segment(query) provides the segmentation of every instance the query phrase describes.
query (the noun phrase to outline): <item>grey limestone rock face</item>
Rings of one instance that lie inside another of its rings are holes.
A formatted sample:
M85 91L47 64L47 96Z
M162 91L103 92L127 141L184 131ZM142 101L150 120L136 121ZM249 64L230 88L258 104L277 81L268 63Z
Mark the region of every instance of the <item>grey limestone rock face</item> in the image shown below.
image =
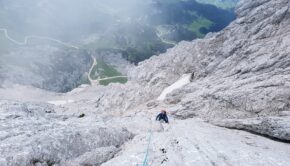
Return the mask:
M279 116L282 112L285 114L290 111L290 67L290 21L289 0L278 0L274 1L268 0L256 0L252 1L242 0L236 9L237 19L222 31L217 33L208 35L205 39L197 40L190 42L181 42L176 47L169 50L164 54L152 58L141 63L135 70L131 72L131 78L148 88L150 93L157 96L163 89L177 80L183 73L194 73L195 77L190 84L169 94L165 102L172 111L175 116L183 119L198 116L208 120L215 119L239 119L256 117Z
M83 119L79 119L75 117L60 114L58 108L49 104L37 103L25 103L9 101L0 101L0 108L1 119L0 132L0 165L16 166L31 165L55 165L68 162L75 159L77 161L81 163L89 163L98 165L112 158L113 154L117 152L122 144L132 138L132 134L123 128L112 125L103 125L105 124ZM94 152L103 151L99 156Z
M290 126L289 122L290 118L288 117L268 117L266 118L258 118L244 119L228 120L213 122L212 123L218 126L234 129L245 130L259 134L269 136L267 137L278 139L283 141L290 142Z
M223 31L202 40L196 40L192 42L185 42L170 50L166 54L154 57L144 62L132 73L132 77L142 84L155 87L161 87L178 79L180 75L189 72L194 72L196 76L193 82L188 86L172 95L182 100L190 100L191 97L193 103L198 101L206 104L209 100L216 101L222 104L228 104L238 109L251 113L276 112L285 110L289 110L288 104L289 98L289 90L290 56L288 56L290 52L289 35L288 33L289 29L288 9L289 1L284 0L278 1L242 1L237 10L238 19ZM265 37L265 32L269 33Z
M113 158L116 153L120 151L116 148L117 147L112 146L110 147L99 148L90 152L85 153L81 156L77 158L70 161L64 162L66 163L62 163L59 165L70 166L84 166L89 165L98 166L112 158Z

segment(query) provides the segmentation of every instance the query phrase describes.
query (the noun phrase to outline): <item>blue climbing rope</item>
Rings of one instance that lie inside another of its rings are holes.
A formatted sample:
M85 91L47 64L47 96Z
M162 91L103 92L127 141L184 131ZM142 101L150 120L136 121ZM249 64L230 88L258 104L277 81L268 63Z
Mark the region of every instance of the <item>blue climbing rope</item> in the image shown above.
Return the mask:
M144 160L142 166L147 166L148 162L148 156L150 144L151 143L152 131L150 131L150 135L149 136L147 148Z

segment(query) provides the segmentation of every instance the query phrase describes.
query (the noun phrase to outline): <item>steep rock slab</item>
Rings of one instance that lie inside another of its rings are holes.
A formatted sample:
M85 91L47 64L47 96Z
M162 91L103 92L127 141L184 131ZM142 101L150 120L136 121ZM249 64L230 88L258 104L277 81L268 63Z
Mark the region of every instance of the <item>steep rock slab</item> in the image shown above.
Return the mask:
M243 119L238 119L228 120L213 122L212 123L218 126L234 129L244 130L248 131L267 136L268 137L280 140L287 142L290 142L290 125L289 120L290 122L290 117L269 117L265 118L261 118Z
M250 165L261 166L265 165L274 166L285 166L289 165L290 146L289 144L277 142L260 136L257 136L247 132L216 127L196 119L190 119L186 120L173 122L168 126L163 126L168 129L164 132L153 132L151 139L151 144L149 144L148 159L148 165L157 166L174 166L178 165L187 166L193 166L216 165L220 166L237 165ZM135 136L132 142L125 144L122 152L118 154L115 158L103 164L103 166L129 166L142 165L146 152L148 141L149 133Z
M9 101L1 101L0 104L1 123L0 128L0 165L8 166L37 165L50 165L63 163L67 161L75 160L81 163L85 161L89 163L100 163L100 161L105 161L111 158L114 153L118 152L118 148L125 142L132 138L132 134L125 129L110 124L105 125L101 122L97 122L87 119L83 120L72 116L62 115L57 112L61 109L49 104L37 103L24 103ZM108 148L107 152L102 156L86 155L84 160L81 156L92 153L99 148L104 148Z

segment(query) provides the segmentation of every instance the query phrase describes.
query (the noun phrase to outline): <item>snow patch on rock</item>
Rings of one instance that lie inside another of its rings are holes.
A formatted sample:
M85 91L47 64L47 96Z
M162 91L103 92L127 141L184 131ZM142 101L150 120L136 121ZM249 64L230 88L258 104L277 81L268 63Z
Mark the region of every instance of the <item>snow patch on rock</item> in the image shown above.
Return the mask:
M175 90L176 90L183 87L184 86L190 83L190 80L191 74L184 74L181 78L170 86L164 89L160 96L159 96L157 100L162 101L166 98L167 95Z

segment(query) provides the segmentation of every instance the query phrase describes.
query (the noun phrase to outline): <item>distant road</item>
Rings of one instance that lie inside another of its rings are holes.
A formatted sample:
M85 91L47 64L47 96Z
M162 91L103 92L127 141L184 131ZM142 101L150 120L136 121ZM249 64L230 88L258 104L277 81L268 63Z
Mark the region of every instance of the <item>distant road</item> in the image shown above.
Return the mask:
M17 45L27 45L29 40L34 39L39 39L51 41L58 43L67 47L73 48L75 49L79 49L79 47L73 45L53 38L41 36L27 36L25 37L23 42L20 42L14 39L10 36L9 37L8 30L4 28L0 28L0 31L4 32L5 37L10 41Z
M96 79L95 80L91 78L91 76L94 66L98 65L97 64L97 61L95 57L93 56L90 57L93 59L93 63L89 71L88 75L88 79L91 85L94 85L99 84L99 81L109 80L117 78L129 78L126 76L120 76L108 77L104 78Z
M169 45L174 45L174 46L177 44L172 41L170 41L163 39L161 33L160 35L160 31L159 33L157 29L155 32L158 38L164 43L171 44Z
M128 76L116 76L112 77L108 77L99 79L97 79L97 81L101 81L113 79L118 78L128 78Z
M97 63L96 59L92 54L91 58L93 59L93 63L89 71L88 75L88 79L91 85L92 85L96 82L93 81L96 81L92 79L91 76L94 66L98 64ZM98 82L97 83L98 85Z

